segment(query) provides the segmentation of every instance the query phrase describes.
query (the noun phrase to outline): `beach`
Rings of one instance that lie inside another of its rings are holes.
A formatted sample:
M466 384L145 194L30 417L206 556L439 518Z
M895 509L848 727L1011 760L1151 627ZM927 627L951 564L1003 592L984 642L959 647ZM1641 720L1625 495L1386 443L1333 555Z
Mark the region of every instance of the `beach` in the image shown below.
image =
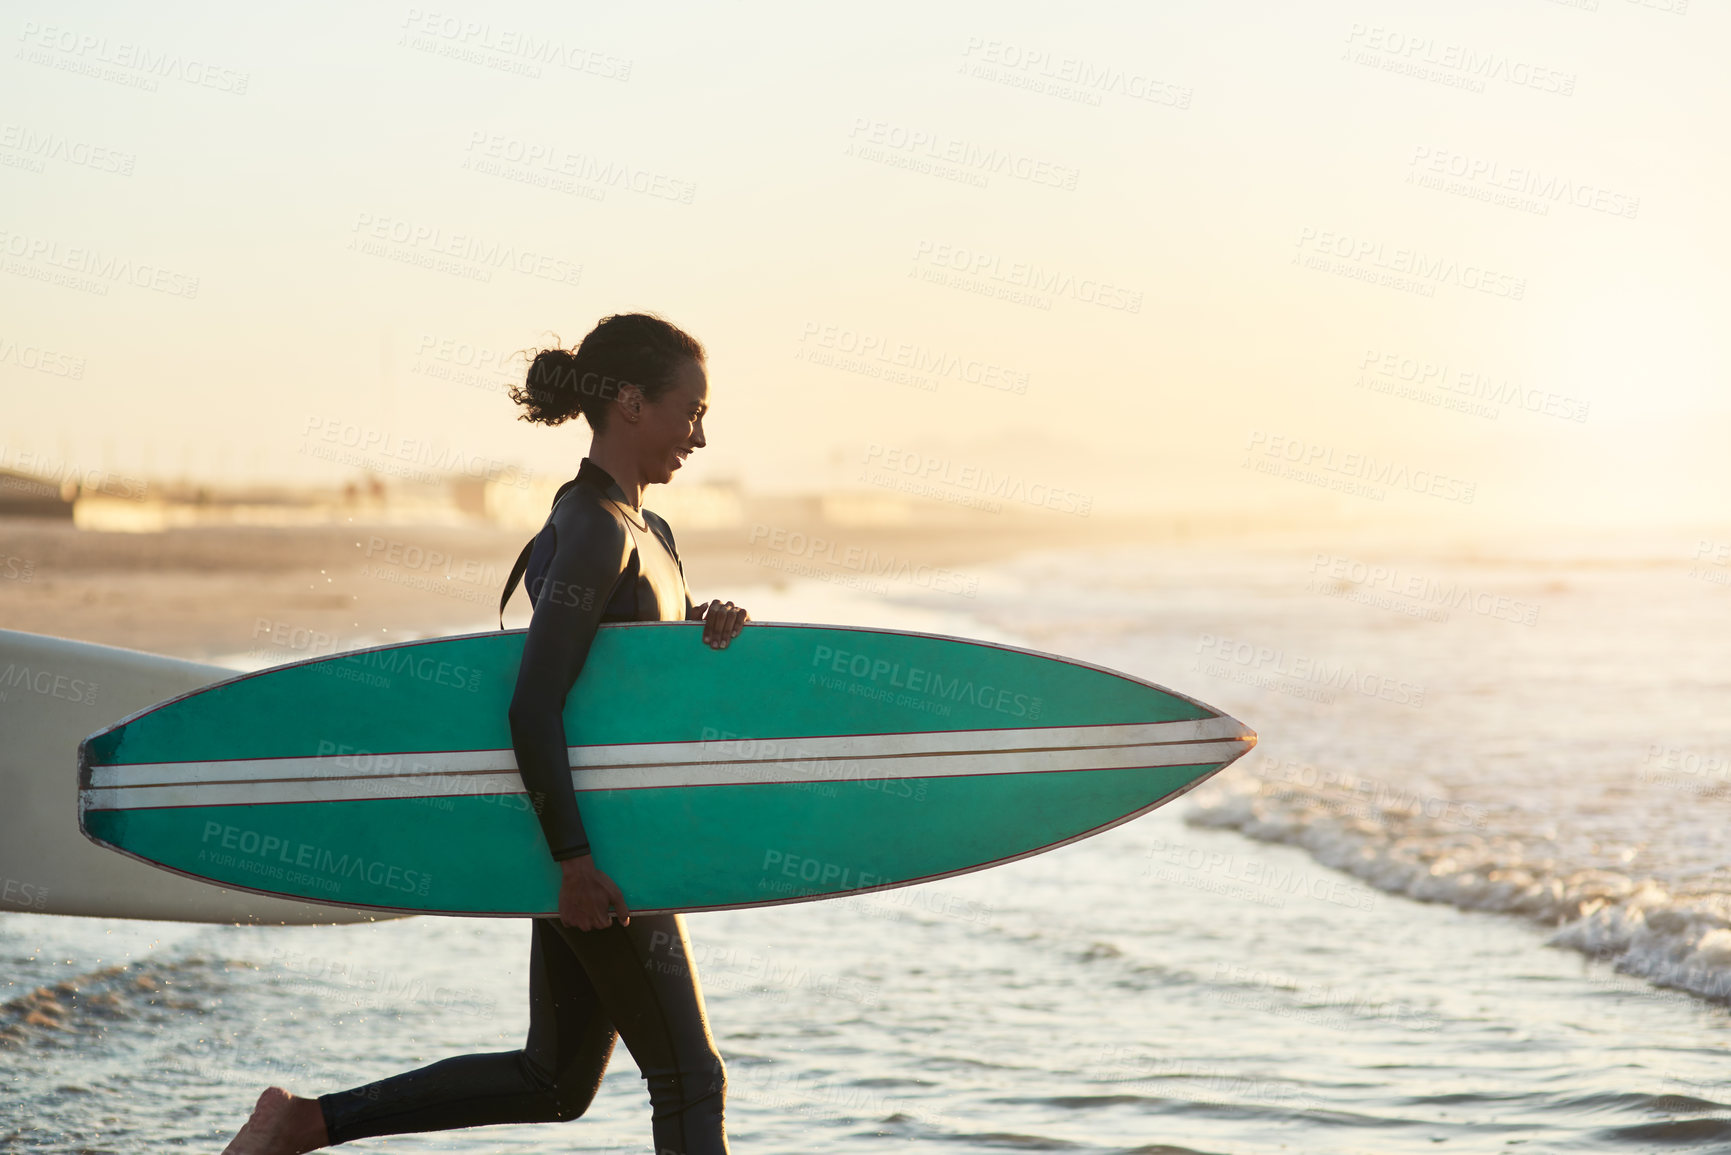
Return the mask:
M518 553L533 533L479 523L464 526L370 523L293 526L194 526L153 533L85 532L62 520L1 518L0 575L0 626L193 659L250 651L282 661L366 645L498 626L498 601ZM816 519L784 517L679 533L678 546L693 598L732 597L730 590L806 582L878 594L943 592L965 602L978 592L977 565L1036 546L1150 536L1163 527L1097 518L983 518L934 526L835 526ZM527 625L529 603L520 586L504 617L511 629Z
M758 618L891 626L1003 641L1104 664L1203 698L1258 730L1258 750L1175 805L1080 843L989 871L857 898L687 917L710 1016L729 1071L729 1133L738 1151L1057 1150L1095 1152L1716 1151L1731 1147L1726 1073L1731 877L1722 863L1731 740L1719 644L1731 614L1711 535L1482 544L1305 534L1200 540L1118 532L1086 541L854 528L769 553L811 565L803 575L761 562L772 535L748 528L680 535L693 589L745 603ZM522 1045L528 925L518 920L410 919L342 927L199 926L5 914L0 925L8 978L0 1062L16 1109L0 1126L10 1150L119 1152L221 1142L267 1082L320 1094L458 1053ZM379 641L495 626L498 585L524 534L378 527L345 531L15 538L39 560L29 581L3 587L0 625L68 632L248 668ZM647 1096L622 1047L590 1113L553 1133L531 1125L392 1137L390 1150L499 1152L541 1150L550 1141L629 1152L646 1144ZM870 552L918 563L861 572Z
M381 830L423 846L489 910L520 871L458 847L502 829L506 848L542 850L507 730L519 667L464 661L471 710L404 700L390 676L449 690L456 666L408 651L511 652L532 620L527 589L499 605L513 566L585 459L670 526L689 595L797 629L709 653L693 624L607 630L596 653L666 646L667 660L596 670L566 709L580 795L639 815L666 804L733 843L764 818L777 869L853 878L926 855L921 884L771 907L682 912L727 1081L725 1121L737 1155L1021 1152L1072 1155L1731 1154L1731 508L1726 501L1731 240L1719 188L1731 8L1682 0L1541 3L878 7L616 6L59 6L19 12L0 84L0 389L0 1020L0 1155L113 1155L223 1149L271 1083L311 1097L527 1040L531 920L285 903L236 887L279 878L355 904L347 879L437 894L425 856L379 854ZM356 1151L464 1155L573 1150L639 1155L653 1146L647 1087L623 1044L580 1119L369 1138ZM996 646L1097 667L1200 704L1169 730L1104 675L1067 706L1005 670L1051 667ZM234 724L152 710L175 694L296 665L216 697ZM664 869L705 836L657 817L629 840ZM972 873L995 819L1048 829ZM220 889L158 861L195 840ZM838 645L828 627L937 635ZM588 579L547 586L580 612L602 593ZM280 772L266 797L235 775L242 759ZM732 794L641 794L667 780ZM110 918L196 912L234 924Z

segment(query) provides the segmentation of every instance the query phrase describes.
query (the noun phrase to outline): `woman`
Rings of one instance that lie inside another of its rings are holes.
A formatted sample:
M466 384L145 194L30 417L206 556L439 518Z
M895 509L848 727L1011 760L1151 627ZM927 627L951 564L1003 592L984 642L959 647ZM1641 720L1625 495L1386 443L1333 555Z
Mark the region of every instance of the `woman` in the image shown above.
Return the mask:
M570 779L562 708L602 621L703 620L703 643L724 649L750 618L730 601L694 607L686 591L671 532L664 521L640 506L645 485L669 482L689 454L702 446L707 386L702 346L685 332L650 314L605 317L575 350L539 351L512 399L527 408L523 420L556 425L581 413L594 429L591 448L576 477L560 489L547 523L518 560L505 599L524 569L534 610L508 715L518 766L562 879L556 918L534 918L530 975L531 1025L522 1050L456 1057L355 1089L309 1099L269 1087L224 1155L292 1155L368 1136L493 1124L575 1119L588 1108L620 1034L649 1083L656 1155L725 1155L724 1066L713 1041L680 914L632 917L619 887L593 862Z

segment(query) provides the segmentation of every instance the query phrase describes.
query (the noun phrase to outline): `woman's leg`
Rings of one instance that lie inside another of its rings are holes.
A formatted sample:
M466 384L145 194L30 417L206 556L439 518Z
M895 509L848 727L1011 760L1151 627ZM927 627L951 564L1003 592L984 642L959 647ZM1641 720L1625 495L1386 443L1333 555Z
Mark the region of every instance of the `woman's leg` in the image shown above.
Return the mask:
M556 918L533 919L530 984L531 1019L527 1042L522 1050L460 1056L344 1092L318 1097L330 1145L382 1134L429 1131L492 1124L570 1120L585 1112L600 1083L614 1045L615 1031L584 966L554 928L561 926Z
M728 1155L723 1116L726 1071L712 1037L682 917L677 914L633 916L628 926L613 925L598 931L583 931L549 920L582 962L606 1013L631 1052L647 1082L653 1109L653 1135L656 1155Z

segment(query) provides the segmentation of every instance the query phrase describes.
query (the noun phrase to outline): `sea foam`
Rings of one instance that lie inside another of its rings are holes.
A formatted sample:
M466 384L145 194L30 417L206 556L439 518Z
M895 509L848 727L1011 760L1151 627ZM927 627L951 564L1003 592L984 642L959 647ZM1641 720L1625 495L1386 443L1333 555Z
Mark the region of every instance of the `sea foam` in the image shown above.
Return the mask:
M1534 853L1530 841L1499 827L1493 817L1469 807L1430 804L1421 794L1371 801L1336 790L1238 776L1197 789L1185 821L1196 827L1231 829L1258 840L1300 846L1321 863L1350 874L1386 892L1463 909L1511 914L1553 929L1548 944L1577 950L1623 973L1719 1002L1731 1003L1731 895L1714 892L1680 896L1658 881L1600 868L1575 868L1553 856Z

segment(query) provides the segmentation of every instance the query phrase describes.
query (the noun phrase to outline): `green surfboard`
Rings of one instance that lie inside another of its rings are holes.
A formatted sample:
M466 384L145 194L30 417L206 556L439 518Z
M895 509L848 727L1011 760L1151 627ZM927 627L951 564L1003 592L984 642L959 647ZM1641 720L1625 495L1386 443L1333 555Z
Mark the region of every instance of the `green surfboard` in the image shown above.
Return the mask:
M762 906L872 891L961 874L1043 852L1123 823L1182 794L1248 751L1256 736L1237 721L1189 697L1111 670L1018 648L920 633L754 622L721 652L700 644L700 622L604 624L564 708L574 787L597 865L618 883L634 913ZM205 686L135 713L86 738L79 748L79 826L92 841L171 871L257 893L384 911L482 916L553 915L560 879L517 770L507 720L526 631L516 629L430 639L290 663Z

